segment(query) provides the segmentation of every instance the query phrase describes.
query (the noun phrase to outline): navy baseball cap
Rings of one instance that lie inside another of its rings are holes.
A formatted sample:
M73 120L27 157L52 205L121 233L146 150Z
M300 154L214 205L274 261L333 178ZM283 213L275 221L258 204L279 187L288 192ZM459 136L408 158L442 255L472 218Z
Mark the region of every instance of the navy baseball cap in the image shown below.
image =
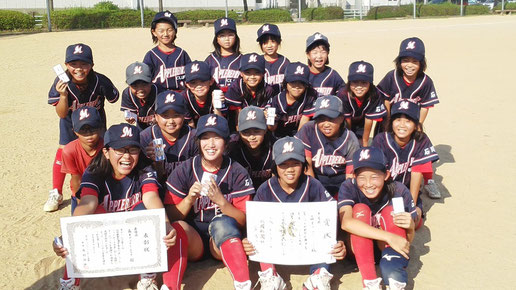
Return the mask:
M271 35L276 36L281 39L281 34L279 29L277 25L273 24L264 24L258 29L257 34L257 41L260 41L260 38L265 35Z
M353 167L355 172L361 168L370 168L380 170L386 172L386 166L387 162L384 153L380 149L373 147L364 147L354 152L353 157Z
M96 108L87 106L76 109L73 113L71 117L74 131L78 133L83 126L88 125L94 128L98 128L102 127L102 120L99 112Z
M126 82L129 86L130 85L137 81L143 81L149 84L152 80L152 73L151 69L147 64L140 62L136 62L131 64L126 68Z
M343 114L343 106L342 102L338 97L331 95L326 96L318 97L315 103L315 111L314 118L321 116L326 116L333 119L338 117Z
M424 44L422 40L416 37L412 37L406 39L401 42L398 58L407 57L412 57L418 60L418 61L422 61L425 57L425 48Z
M93 59L92 52L91 48L87 45L82 43L78 43L78 44L69 45L66 50L65 63L68 63L74 61L82 61L91 64L93 64Z
M206 62L202 61L194 61L187 64L186 63L185 70L185 81L188 82L195 80L197 80L206 81L211 79L210 68L208 64Z
M238 131L241 132L248 129L253 128L259 129L266 130L267 128L265 117L263 110L258 107L254 106L248 106L241 110L238 117Z
M140 141L140 130L135 126L125 123L115 125L111 126L104 134L104 146L116 149L122 148L128 146L133 146L141 148Z
M184 115L186 112L185 101L183 95L174 91L168 90L164 91L157 95L156 100L155 106L155 110L157 114L162 114L171 109L180 114Z
M287 83L292 82L298 81L302 82L306 84L309 84L309 80L310 70L308 66L307 65L300 62L295 62L287 65L285 72L285 80Z
M357 81L366 81L370 83L373 83L374 70L373 65L369 63L364 61L356 61L358 62L354 62L349 66L348 81L348 82Z
M265 61L264 57L255 53L249 53L251 54L246 54L241 57L240 66L239 70L241 71L245 71L251 69L255 69L263 73L265 72Z
M394 120L395 118L394 116L398 114L404 114L415 121L417 123L419 122L420 114L420 110L419 105L413 102L406 100L402 100L392 105L391 110L391 119Z
M197 126L196 137L198 138L204 133L209 132L213 132L225 139L229 138L230 133L227 120L223 117L215 114L208 114L200 117L198 121Z
M306 161L304 151L305 153L305 149L303 144L298 138L292 137L287 136L276 141L273 146L273 159L277 165L279 165L286 161L291 159L299 161L303 163Z
M233 19L223 17L225 18L220 18L215 21L214 24L215 35L217 35L220 31L225 30L230 30L236 33L237 32L236 25L235 21Z
M156 13L152 21L152 24L154 24L162 20L170 23L177 32L177 19L174 14L167 10L165 11L164 11Z
M309 36L306 41L306 49L307 49L315 43L317 42L321 42L325 44L328 48L329 50L330 45L327 37L322 34L318 32L317 32L312 35Z

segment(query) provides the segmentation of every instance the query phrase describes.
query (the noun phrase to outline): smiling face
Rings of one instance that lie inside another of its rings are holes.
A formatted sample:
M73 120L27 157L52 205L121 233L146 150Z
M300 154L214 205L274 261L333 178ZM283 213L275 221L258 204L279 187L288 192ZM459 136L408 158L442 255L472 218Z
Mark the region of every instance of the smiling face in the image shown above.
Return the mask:
M156 37L157 41L161 44L167 46L169 46L173 44L176 36L176 31L172 25L170 23L166 22L160 22L156 24L156 29L152 30L151 31L154 37Z
M273 39L269 39L262 44L261 43L261 48L264 53L265 54L272 57L275 57L277 53L279 46L278 42L275 40Z
M173 138L177 137L183 125L184 121L184 115L180 114L173 110L170 109L165 112L161 114L155 114L155 119L162 132L169 140Z
M395 139L398 143L402 143L406 144L410 139L412 135L416 129L417 124L414 121L403 114L398 114L400 115L396 115L392 122L392 127L395 138Z
M149 94L151 90L152 84L140 80L131 84L130 87L131 93L141 100L145 99Z
M251 89L257 88L256 87L260 84L264 77L263 73L255 69L249 69L242 72L241 71L241 76L244 83Z
M266 132L266 130L263 130L255 128L250 128L240 132L240 137L243 142L249 149L254 150L260 147L264 140Z
M419 71L421 65L419 61L416 59L412 57L403 57L401 60L401 67L404 74L407 78L415 78L417 75Z
M224 153L225 145L225 139L220 136L214 132L206 132L201 135L199 143L203 159L209 162L213 162L218 160L222 158Z
M374 200L379 197L384 185L385 181L388 179L389 175L382 171L370 168L360 168L355 173L355 177L357 185L361 192L370 200Z
M327 49L324 45L320 45L315 47L307 53L307 56L310 62L310 67L315 69L321 71L323 70L328 60L328 55L329 53Z
M92 64L83 61L77 60L76 61L72 61L65 64L67 69L71 76L74 83L80 83L78 84L87 83L87 77L93 66Z
M129 175L136 166L138 162L140 152L140 148L133 146L127 146L122 148L117 149L109 148L108 149L104 148L103 149L104 156L108 159L113 169L113 174L116 179L121 179L126 176Z
M299 161L291 159L284 162L279 165L277 165L277 169L278 177L280 185L288 187L293 188L297 187L297 185L303 171L303 164Z
M370 83L366 81L351 81L350 84L350 89L357 98L363 98L367 93L369 89L370 85Z
M232 50L232 48L235 43L236 39L236 35L233 31L225 29L219 32L216 37L217 38L217 42L221 47L223 49L227 51Z
M297 99L301 96L302 96L306 89L306 85L303 82L297 81L293 82L290 82L286 84L288 94L292 97L296 99Z
M319 116L316 120L317 127L329 140L336 139L339 135L341 126L344 121L344 116L340 115L342 116L340 116L336 118L330 118L326 116Z
M207 96L210 88L213 83L213 79L212 79L205 81L200 80L196 79L186 83L187 88L198 98L203 98Z

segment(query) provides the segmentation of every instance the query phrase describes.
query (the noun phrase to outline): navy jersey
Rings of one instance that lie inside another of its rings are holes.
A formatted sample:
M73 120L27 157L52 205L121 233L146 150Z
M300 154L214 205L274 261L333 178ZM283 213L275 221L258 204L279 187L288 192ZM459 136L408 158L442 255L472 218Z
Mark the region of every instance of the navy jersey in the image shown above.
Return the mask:
M104 208L108 213L125 211L130 210L135 205L141 201L144 193L142 188L148 184L153 189L158 190L160 186L156 178L156 173L153 171L138 173L138 170L133 170L133 172L119 181L110 175L101 177L93 176L88 170L83 174L80 187L76 194L77 198L86 195L96 195L98 198L98 204Z
M272 155L272 145L268 147L266 152L262 152L258 158L256 158L249 153L245 145L241 144L239 134L235 134L231 136L231 141L227 148L231 148L229 151L229 157L244 167L248 172L251 177L255 190L264 182L272 176L272 168L273 164Z
M259 104L256 97L249 101L245 100L243 96L244 94L244 87L246 86L241 78L239 78L233 82L225 94L226 102L231 106L239 108L244 108L248 106L256 106L263 109L265 108L268 102L274 95L274 89L270 86L268 84L264 84L263 90L265 91L265 96L263 100Z
M316 74L311 71L309 77L309 82L312 86L317 92L319 97L320 96L333 95L337 95L338 90L339 90L346 85L344 81L337 71L327 66L324 71Z
M226 92L228 88L234 80L240 77L240 70L239 72L241 54L234 54L227 56L223 57L219 57L214 54L216 53L212 53L206 58L205 62L209 65L212 77L222 90Z
M330 140L319 130L315 121L310 121L304 125L295 137L301 140L305 146L305 150L310 152L307 156L311 156L313 169L316 177L326 188L331 194L336 194L340 185L346 178L346 166L352 166L352 158L355 151L360 147L357 139L353 132L344 128L341 135L335 140Z
M384 132L374 138L372 146L381 149L386 157L388 163L387 167L390 171L393 180L401 182L410 188L411 172L411 168L416 165L421 165L430 162L438 161L439 157L426 133L421 141L412 140L403 148L401 148L394 139L392 133Z
M389 205L393 205L391 199L384 193L381 198L375 202L371 202L361 191L357 185L355 179L347 179L340 187L338 195L338 209L344 206L348 205L353 207L356 204L361 203L365 204L370 208L373 215L380 213L382 209ZM411 214L412 218L415 220L417 216L415 205L410 192L406 186L399 182L393 180L395 189L394 192L393 197L402 197L405 211Z
M254 194L255 192L252 182L246 170L240 165L227 157L224 157L222 165L216 174L216 181L222 193L227 200L234 204L234 199L248 196ZM187 196L191 187L196 181L200 183L204 172L201 162L201 156L197 155L177 167L168 178L166 183L168 191L165 197L165 204L174 204L174 200L183 199ZM201 196L195 202L193 206L193 213L191 210L188 218L193 218L197 221L210 223L214 216L221 213L220 208L215 204L206 196Z
M314 104L316 97L314 90L306 90L302 97L290 105L288 105L287 100L286 91L284 91L272 98L267 106L276 108L276 116L275 121L277 125L274 135L278 138L289 136L294 136L297 132L300 120L303 115L312 117L315 112Z
M179 47L176 47L171 53L166 53L162 51L157 46L146 53L143 62L147 64L151 69L153 77L152 82L157 85L160 92L166 90L181 90L185 88L184 82L185 78L185 65L191 61L188 53Z
M137 126L142 130L154 124L155 124L154 112L156 98L158 91L157 86L152 85L151 90L149 94L145 99L145 103L142 103L142 101L132 93L130 87L128 87L123 91L122 96L121 107L121 111L130 111L134 113L138 116L137 122Z
M201 116L214 113L214 108L212 102L212 94L213 90L211 88L208 94L206 101L202 108L196 100L195 96L190 90L186 89L182 93L186 102L186 107L187 111L186 118L188 120L192 119L196 127L198 120ZM223 106L220 110L222 114L227 114L227 106Z
M407 85L402 76L398 75L397 70L392 70L386 74L386 75L377 86L379 90L384 96L384 98L392 103L396 103L402 100L409 100L420 105L420 107L425 108L432 107L439 102L433 82L426 74L417 77L415 81L409 86Z
M158 125L154 125L146 129L140 133L140 142L142 147L147 147L154 139L159 138L163 139L165 158L165 167L167 176L181 163L198 154L198 149L195 143L195 136L196 130L184 123L179 135L175 142L172 144L164 137L162 132Z
M271 62L265 60L265 82L269 85L273 87L275 94L279 93L281 91L281 87L285 76L285 72L287 65L291 62L287 58L282 55L278 54L278 59Z
M298 185L295 191L289 194L282 189L276 176L272 177L260 186L254 198L254 201L281 202L311 202L332 201L334 200L321 183L316 179L310 176L302 175L299 180Z
M339 92L338 97L342 100L344 113L345 118L351 120L351 130L358 136L362 137L366 118L371 120L380 121L385 117L386 117L387 113L383 100L383 95L377 90L377 97L375 101L373 101L369 98L364 102L360 103L357 98L353 97L351 93L344 89Z

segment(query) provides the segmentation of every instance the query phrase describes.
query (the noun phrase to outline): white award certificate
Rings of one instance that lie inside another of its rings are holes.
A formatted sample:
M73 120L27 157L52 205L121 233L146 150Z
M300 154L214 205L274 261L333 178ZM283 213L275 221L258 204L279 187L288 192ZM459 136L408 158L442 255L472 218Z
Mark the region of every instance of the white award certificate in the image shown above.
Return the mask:
M286 203L247 201L246 206L247 236L257 253L248 257L250 260L267 263L289 265L309 265L321 263L334 263L336 258L330 253L336 243L337 221L337 201L325 202Z
M66 265L69 276L75 278L104 277L168 271L166 246L162 239L166 235L165 218L165 209L160 209L100 214L61 218L61 229L64 247L68 250L69 254L66 258Z

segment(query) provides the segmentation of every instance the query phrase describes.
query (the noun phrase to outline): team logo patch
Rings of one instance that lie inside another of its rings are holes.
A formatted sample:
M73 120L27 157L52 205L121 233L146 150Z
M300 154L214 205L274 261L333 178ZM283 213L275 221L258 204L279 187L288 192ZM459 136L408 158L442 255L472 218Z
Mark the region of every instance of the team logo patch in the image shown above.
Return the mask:
M360 152L360 154L359 161L366 160L368 160L370 158L369 149L366 149Z
M304 67L299 65L299 66L296 67L296 70L294 74L299 75L303 75L304 73Z
M249 61L249 63L253 62L257 62L257 59L258 55L254 54L252 55L250 55L248 63Z
M255 120L256 118L256 111L250 111L247 113L246 120Z
M229 25L228 24L228 19L221 19L220 26L221 27Z
M212 116L208 118L206 122L205 126L215 126L217 124L216 119L216 117L214 116Z
M320 33L316 33L314 36L314 40L321 40L322 39L322 35Z
M128 127L124 127L122 131L122 135L119 137L124 138L131 137L133 136L132 129L133 128Z
M171 17L172 14L168 12L167 12L163 14L165 15L163 16L167 17Z
M74 54L81 54L83 53L82 48L82 46L80 45L76 45L74 50Z
M142 66L138 66L134 67L133 75L134 74L140 74L144 71L142 71Z
M357 69L356 72L357 73L366 73L366 65L364 64L360 64Z
M407 45L406 49L408 50L412 50L416 48L415 43L415 41L409 41L407 44Z
M359 218L366 215L364 213L363 211L359 211L361 212L357 212L355 215L355 218Z
M325 100L322 100L319 108L321 109L326 108L330 107L329 106L329 101L331 100L327 99L323 99Z
M269 25L264 25L262 28L262 33L270 31Z
M164 103L167 104L167 103L171 103L175 102L175 98L174 94L171 93L167 95Z
M194 73L199 71L199 64L195 63L197 64L192 64L190 73Z
M400 109L404 110L408 110L409 109L408 105L409 107L409 103L407 101L404 101L400 102Z
M79 121L80 120L82 120L88 118L90 116L87 109L81 109L79 113L80 113Z
M293 142L286 142L283 147L283 149L282 153L286 153L293 152L294 150Z

